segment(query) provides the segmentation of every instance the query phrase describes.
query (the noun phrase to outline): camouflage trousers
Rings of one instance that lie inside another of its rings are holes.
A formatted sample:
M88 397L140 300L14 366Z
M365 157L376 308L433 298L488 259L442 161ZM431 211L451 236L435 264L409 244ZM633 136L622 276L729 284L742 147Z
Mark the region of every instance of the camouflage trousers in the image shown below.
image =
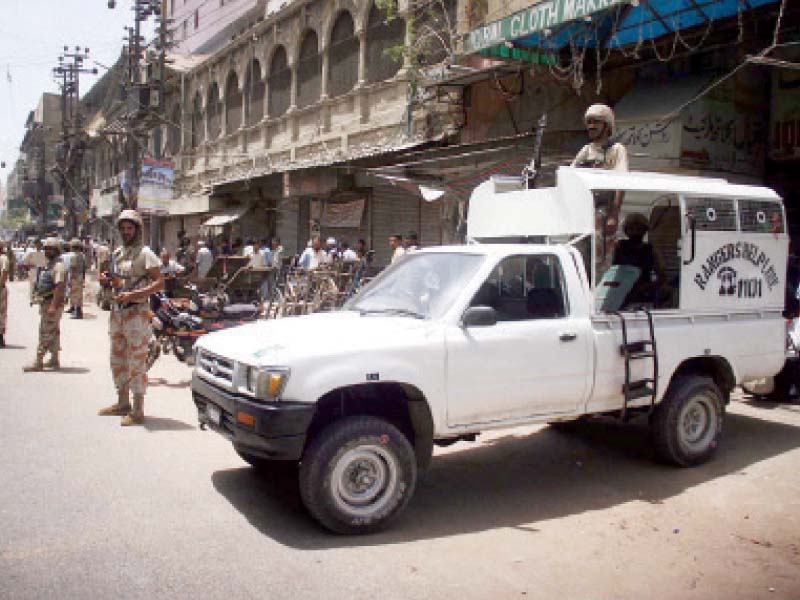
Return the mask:
M84 279L81 277L74 277L70 279L69 294L69 301L71 306L77 308L82 308L83 304L84 288Z
M8 290L6 286L3 286L0 290L0 335L5 334L6 328L8 305Z
M63 305L57 307L54 313L50 314L49 309L52 303L52 300L45 300L40 305L40 315L39 342L37 352L42 357L48 350L53 355L57 354L60 350L60 323L63 312Z
M149 341L152 335L150 312L148 304L140 304L123 309L113 308L110 316L109 331L111 345L110 362L113 380L118 392L122 394L130 392L135 397L144 396L147 384L147 370L146 363Z

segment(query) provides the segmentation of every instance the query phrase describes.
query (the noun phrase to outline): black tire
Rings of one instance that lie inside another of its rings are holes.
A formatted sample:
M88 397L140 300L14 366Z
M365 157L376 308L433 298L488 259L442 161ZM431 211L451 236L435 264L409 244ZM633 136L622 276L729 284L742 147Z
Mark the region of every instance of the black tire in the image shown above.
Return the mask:
M297 475L298 462L285 460L271 460L260 457L250 453L237 447L233 448L242 459L262 475L276 476L282 476Z
M694 466L709 460L716 450L721 435L724 410L722 396L717 386L710 377L697 375L678 376L671 384L666 396L658 405L654 413L651 428L656 457L661 461L684 467Z
M340 534L364 534L380 530L404 509L413 495L417 480L417 467L414 451L405 435L387 421L370 416L354 416L337 421L327 427L309 444L300 466L300 493L304 504L312 516L327 529Z

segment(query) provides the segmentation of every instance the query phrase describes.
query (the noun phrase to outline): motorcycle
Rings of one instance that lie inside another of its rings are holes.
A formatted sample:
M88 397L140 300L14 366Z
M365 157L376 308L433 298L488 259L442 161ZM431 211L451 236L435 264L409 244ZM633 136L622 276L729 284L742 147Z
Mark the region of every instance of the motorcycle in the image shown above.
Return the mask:
M149 345L147 360L147 369L149 370L162 353L167 355L171 352L182 362L191 364L193 360L192 350L197 338L209 332L201 318L179 310L163 293L159 292L150 297L151 320L153 332Z
M171 352L181 361L191 366L194 360L193 347L199 337L208 333L240 325L256 319L259 315L259 307L249 304L221 306L218 311L209 309L209 305L203 304L203 309L192 299L182 307L172 299L168 298L162 291L152 295L150 299L153 333L148 350L147 366L149 370L162 353L167 355Z

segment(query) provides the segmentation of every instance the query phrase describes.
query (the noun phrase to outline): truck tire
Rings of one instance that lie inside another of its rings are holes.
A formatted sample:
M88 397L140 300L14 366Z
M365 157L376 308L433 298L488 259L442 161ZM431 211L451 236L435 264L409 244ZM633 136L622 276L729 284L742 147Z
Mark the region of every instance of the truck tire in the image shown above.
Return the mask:
M666 397L656 407L651 425L654 447L657 458L661 461L685 467L697 465L709 460L717 448L722 430L723 412L722 396L717 386L710 377L697 375L677 376L672 383Z
M310 514L327 529L339 534L362 534L377 531L402 512L414 493L417 479L417 468L414 451L405 435L389 422L379 418L367 416L354 416L337 421L326 428L309 445L301 462L299 480L301 497Z

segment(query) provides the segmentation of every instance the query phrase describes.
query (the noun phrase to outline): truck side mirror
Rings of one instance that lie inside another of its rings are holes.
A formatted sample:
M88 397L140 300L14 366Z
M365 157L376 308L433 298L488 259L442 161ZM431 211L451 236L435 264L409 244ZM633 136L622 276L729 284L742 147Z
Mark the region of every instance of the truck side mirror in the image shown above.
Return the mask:
M474 306L467 308L462 317L462 323L463 327L477 327L492 326L497 323L497 312L492 308L488 306Z

